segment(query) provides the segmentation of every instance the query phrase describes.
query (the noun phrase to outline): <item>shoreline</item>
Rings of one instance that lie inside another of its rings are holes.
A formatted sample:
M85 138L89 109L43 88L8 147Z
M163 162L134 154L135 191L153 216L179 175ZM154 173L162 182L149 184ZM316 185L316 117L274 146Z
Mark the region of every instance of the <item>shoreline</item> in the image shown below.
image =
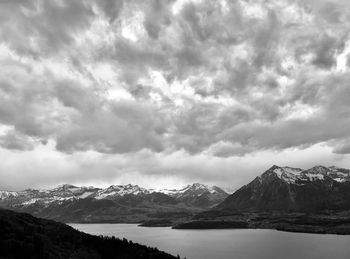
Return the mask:
M161 228L161 227L174 229L175 230L232 230L236 229L259 230L272 230L284 232L295 233L312 234L333 235L337 235L346 236L350 235L350 225L346 231L334 229L321 229L317 225L314 229L307 225L296 225L276 226L270 225L272 226L250 226L242 227L228 226L216 227L210 226L213 222L205 222L210 224L209 225L202 227L195 226L196 220L191 222L187 222L176 225L142 225L145 223L127 223L117 222L119 223L114 222L106 223L107 222L97 223L99 222L89 223L85 222L81 223L74 222L66 223L65 224L70 226L73 224L89 225L96 224L117 224L136 225L137 227L152 228ZM237 222L224 222L229 224ZM191 226L187 224L193 224Z
M279 231L300 233L321 234L350 235L350 211L324 211L319 213L293 212L288 213L277 211L272 212L248 213L239 213L227 212L224 214L211 213L201 214L191 218L156 218L145 220L125 221L121 220L115 221L111 220L74 222L64 223L69 224L134 224L140 227L169 227L173 229L249 229L270 229Z

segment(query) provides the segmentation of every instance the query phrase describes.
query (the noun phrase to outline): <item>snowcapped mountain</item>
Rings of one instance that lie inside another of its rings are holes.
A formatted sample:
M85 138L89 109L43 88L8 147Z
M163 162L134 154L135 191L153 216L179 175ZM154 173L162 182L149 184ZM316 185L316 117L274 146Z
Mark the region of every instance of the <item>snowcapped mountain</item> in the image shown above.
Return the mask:
M197 196L204 194L202 193L219 194L227 194L225 191L218 187L214 186L210 186L198 183L195 183L191 185L188 185L180 189L162 189L157 192L159 192L167 194L174 197L179 197L188 195Z
M29 189L22 191L14 192L16 191L0 191L0 205L5 204L13 206L25 206L30 205L36 203L45 204L49 204L54 202L59 203L66 200L85 198L89 197L95 194L98 188L90 187L78 187L68 184L64 184L52 189L43 190Z
M139 186L130 184L124 185L112 185L106 188L82 187L66 184L58 186L52 189L42 190L29 189L17 192L9 191L0 191L0 207L10 208L19 211L27 212L39 217L52 219L67 222L139 222L150 219L188 217L194 213L211 207L220 203L229 195L217 187L211 187L196 183L177 190L158 190L146 189Z
M111 199L129 194L138 195L150 193L149 191L136 185L113 185L109 187L104 189L98 188L92 186L86 187L79 187L72 185L67 184L63 184L56 187L56 188L45 190L41 190L29 189L22 191L17 192L13 191L0 191L0 201L11 201L15 204L24 204L26 205L39 202L48 204L48 203L74 199L96 198L97 199Z
M13 191L0 191L0 205L23 206L27 206L35 204L48 205L52 203L60 204L65 201L90 198L100 200L119 200L124 197L124 202L127 196L128 200L132 196L138 197L138 201L143 197L147 197L146 199L156 200L160 198L160 194L163 194L162 200L167 200L173 202L174 198L178 202L183 202L187 204L202 206L210 206L222 201L228 194L218 187L210 187L199 183L195 183L178 190L160 190L146 189L139 186L130 184L124 185L112 185L104 189L98 188L92 186L88 187L78 187L73 185L67 184L60 185L53 189L41 190L29 189L17 192Z
M307 170L305 170L298 168L284 167L274 166L272 167L260 177L272 176L270 174L275 174L279 178L284 181L291 184L304 184L308 181L314 181L319 180L321 181L328 177L335 181L340 182L350 181L350 170L336 167L334 166L329 167L321 166L315 166Z
M231 195L226 198L222 203L217 206L217 209L228 211L253 212L278 210L283 211L309 211L332 210L345 209L350 208L350 170L336 167L316 166L306 170L298 168L284 167L280 167L275 165L249 183L241 188Z
M0 191L0 199L6 199L13 198L18 196L18 192L12 191Z
M203 207L209 207L214 205L225 199L229 195L225 191L218 187L214 186L210 186L198 183L194 183L194 184L184 187L180 189L176 189L168 190L169 189L160 190L160 192L164 193L174 198L179 201L196 206Z
M126 185L113 185L105 189L98 190L93 196L94 198L99 199L111 199L114 197L118 197L131 194L134 195L142 195L151 193L152 192L148 190L137 185L133 185L130 184Z

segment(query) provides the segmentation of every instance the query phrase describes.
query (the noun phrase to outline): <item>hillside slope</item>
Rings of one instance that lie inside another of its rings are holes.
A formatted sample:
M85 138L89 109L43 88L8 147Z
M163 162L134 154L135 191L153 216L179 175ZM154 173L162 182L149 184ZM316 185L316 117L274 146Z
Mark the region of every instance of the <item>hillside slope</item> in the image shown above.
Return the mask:
M54 221L36 218L28 214L13 212L14 211L0 209L0 258L18 258L39 259L44 258L53 259L60 258L64 259L69 258L76 259L80 258L91 259L105 258L126 259L175 259L176 257L162 252L155 248L149 248L143 245L135 244L130 241L117 239L113 237L102 237L94 236L80 232L67 225L60 223Z

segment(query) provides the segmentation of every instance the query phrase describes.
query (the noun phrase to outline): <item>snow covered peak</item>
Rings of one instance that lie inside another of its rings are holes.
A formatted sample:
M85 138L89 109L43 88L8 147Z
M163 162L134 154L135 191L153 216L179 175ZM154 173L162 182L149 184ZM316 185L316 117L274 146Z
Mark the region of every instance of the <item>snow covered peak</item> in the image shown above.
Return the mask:
M267 179L271 179L271 177L277 177L289 183L294 183L297 179L300 174L303 170L299 168L294 168L286 166L282 167L280 167L275 165L271 167L271 168L261 175L259 179L263 180L263 181Z
M192 185L188 185L184 188L183 189L184 191L191 190L198 190L211 191L212 188L207 185L202 184L198 183L193 183Z
M281 178L282 177L287 176L287 177L292 175L296 175L300 174L303 170L299 168L295 168L284 166L286 167L274 167L273 171L277 176Z
M137 185L128 184L126 185L111 185L110 187L98 191L95 196L96 199L101 199L119 196L122 196L130 194L137 195L144 194L148 194L149 192L147 189L140 187Z
M302 171L303 170L299 168L283 167L282 170L281 176L280 176L282 180L283 180L289 183L295 183L296 181L300 175Z
M309 172L307 173L316 174L320 174L325 175L330 169L326 167L321 165L316 165L318 166L315 166L305 171Z
M18 196L18 192L12 191L0 191L0 199L4 199L13 198Z
M350 181L350 170L342 168L337 167L335 166L331 166L330 168L329 166L329 170L326 174L334 180L340 182Z
M339 182L350 181L350 170L339 168L334 166L326 167L321 165L315 166L307 170L303 170L299 168L285 167L281 167L274 165L261 176L260 179L265 179L271 176L277 177L288 183L296 184L297 182L308 181L324 180L326 176L331 178L334 180Z
M221 201L229 195L227 193L218 187L210 187L206 185L198 183L195 183L178 190L158 190L146 189L139 186L130 184L124 185L112 185L104 189L98 188L92 186L88 187L79 187L68 184L64 184L52 189L41 190L29 189L18 192L0 191L0 202L17 206L34 206L34 204L47 207L53 204L61 204L68 201L73 201L79 199L93 198L98 199L103 199L116 200L126 195L135 195L140 198L152 193L159 192L170 196L180 202L195 204L195 206L208 206Z
M312 177L316 177L319 179L324 179L325 176L327 176L338 182L341 182L350 181L350 170L341 168L334 166L329 167L321 166L317 166L305 171L305 174L307 174Z
M349 169L342 168L334 166L331 166L327 168L332 172L342 172L346 174L348 174L350 171Z
M216 195L228 195L225 191L218 187L214 186L210 186L203 184L197 183L193 183L179 189L166 189L158 190L158 192L161 192L173 197L193 196L197 196L201 195L205 193Z

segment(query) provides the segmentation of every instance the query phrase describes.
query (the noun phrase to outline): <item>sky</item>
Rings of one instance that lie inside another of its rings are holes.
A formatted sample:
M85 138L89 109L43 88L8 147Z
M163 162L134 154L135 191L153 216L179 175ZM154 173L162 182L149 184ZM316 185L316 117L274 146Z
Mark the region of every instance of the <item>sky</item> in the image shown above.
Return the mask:
M274 165L309 168L315 165L336 166L350 168L350 2L346 0L207 0L80 0L1 0L0 8L0 189L17 190L28 188L48 188L64 183L105 187L114 184L136 184L148 188L175 188L194 182L220 186L233 191Z

